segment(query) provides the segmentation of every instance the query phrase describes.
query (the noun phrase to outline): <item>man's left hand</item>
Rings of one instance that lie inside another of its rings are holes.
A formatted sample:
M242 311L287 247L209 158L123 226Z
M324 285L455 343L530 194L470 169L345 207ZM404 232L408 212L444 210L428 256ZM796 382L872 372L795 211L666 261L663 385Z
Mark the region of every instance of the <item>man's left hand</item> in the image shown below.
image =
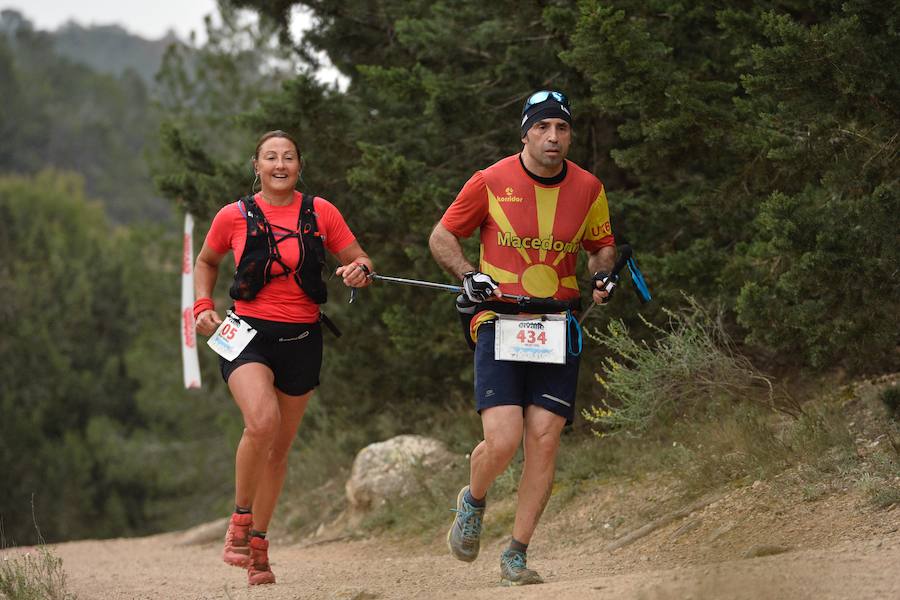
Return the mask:
M619 279L618 275L611 276L605 272L598 271L593 275L591 280L593 285L592 296L593 301L598 304L607 304L615 291Z

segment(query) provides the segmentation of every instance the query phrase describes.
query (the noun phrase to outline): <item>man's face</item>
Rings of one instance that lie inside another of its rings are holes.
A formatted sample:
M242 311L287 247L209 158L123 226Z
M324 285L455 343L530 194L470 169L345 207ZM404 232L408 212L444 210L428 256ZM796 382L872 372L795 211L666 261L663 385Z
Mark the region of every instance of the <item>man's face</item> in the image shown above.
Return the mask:
M557 118L550 118L535 122L526 133L522 140L525 146L525 152L537 163L546 169L554 171L560 166L566 157L571 143L571 127L565 120Z

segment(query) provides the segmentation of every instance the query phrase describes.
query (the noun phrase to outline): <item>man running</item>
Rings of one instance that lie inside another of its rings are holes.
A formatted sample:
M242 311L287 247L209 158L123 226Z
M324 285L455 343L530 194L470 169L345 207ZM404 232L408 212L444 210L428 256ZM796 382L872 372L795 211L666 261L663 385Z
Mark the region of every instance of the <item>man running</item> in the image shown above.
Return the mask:
M519 486L516 516L509 547L501 553L501 584L508 585L543 583L541 576L526 565L526 550L551 493L561 431L574 417L579 357L564 348L564 364L495 360L495 342L498 314L517 312L516 305L501 301L501 293L567 301L577 307L579 292L575 270L579 248L586 249L595 303L606 303L610 295L604 289L614 289L608 275L615 262L615 249L604 186L595 176L566 160L572 137L572 119L568 98L559 91L541 90L530 95L523 106L521 126L522 151L472 175L431 233L429 245L436 262L461 281L468 300L478 304L469 330L476 343L474 362L476 407L482 419L484 438L471 453L470 483L458 493L454 521L447 537L451 555L464 562L476 560L487 493L494 480L508 467L520 444L524 443L524 466ZM480 227L481 253L477 270L465 257L458 239L468 237Z

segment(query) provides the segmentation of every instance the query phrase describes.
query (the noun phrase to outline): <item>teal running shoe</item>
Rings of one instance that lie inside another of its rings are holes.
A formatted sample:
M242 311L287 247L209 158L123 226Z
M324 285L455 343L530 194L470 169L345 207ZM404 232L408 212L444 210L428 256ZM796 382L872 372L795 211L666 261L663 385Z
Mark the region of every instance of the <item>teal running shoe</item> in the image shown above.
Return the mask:
M480 547L480 538L485 507L477 507L466 502L464 498L470 486L465 486L460 491L457 498L457 507L450 510L456 513L455 517L447 536L448 547L452 555L460 561L471 562L477 558Z
M543 580L536 571L527 568L526 563L526 554L512 549L507 549L501 555L500 565L501 575L501 585L506 586L514 586L545 583Z

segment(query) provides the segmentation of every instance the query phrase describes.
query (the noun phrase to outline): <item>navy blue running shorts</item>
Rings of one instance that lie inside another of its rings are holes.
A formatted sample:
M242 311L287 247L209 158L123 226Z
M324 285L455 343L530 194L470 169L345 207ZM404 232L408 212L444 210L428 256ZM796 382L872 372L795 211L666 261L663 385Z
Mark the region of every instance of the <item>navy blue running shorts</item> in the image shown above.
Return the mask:
M262 363L273 371L275 388L286 394L296 396L302 395L312 390L319 385L319 377L322 361L322 332L320 323L289 323L265 320L248 317L240 317L251 325L258 333L233 361L227 361L220 356L220 367L223 378L226 382L233 371L243 364L252 363Z
M476 408L479 413L486 408L504 405L518 405L524 407L534 404L566 419L567 424L571 424L575 414L575 401L580 357L567 352L566 364L552 364L494 360L495 328L493 321L479 325L475 353L475 384Z

